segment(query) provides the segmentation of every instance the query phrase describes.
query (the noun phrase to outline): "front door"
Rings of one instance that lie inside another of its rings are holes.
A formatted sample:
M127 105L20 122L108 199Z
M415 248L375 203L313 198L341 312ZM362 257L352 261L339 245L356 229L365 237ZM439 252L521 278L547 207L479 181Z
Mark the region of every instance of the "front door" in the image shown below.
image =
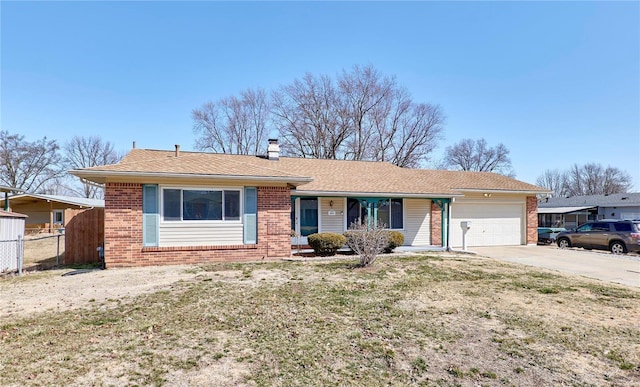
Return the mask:
M292 223L292 229L295 230L299 237L292 237L292 244L307 244L307 236L318 232L318 198L297 198L292 204L292 215L291 219Z

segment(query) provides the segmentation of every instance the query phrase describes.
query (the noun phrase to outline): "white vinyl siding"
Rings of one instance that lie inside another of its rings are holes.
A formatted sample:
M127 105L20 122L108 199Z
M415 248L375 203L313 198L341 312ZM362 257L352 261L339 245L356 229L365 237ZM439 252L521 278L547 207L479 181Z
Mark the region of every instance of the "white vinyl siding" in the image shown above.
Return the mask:
M244 244L244 232L243 217L237 220L164 220L164 216L161 216L158 227L158 246L163 247L190 246L213 246L240 245ZM243 187L228 187L220 188L217 186L186 186L182 187L168 186L161 187L160 208L162 212L164 209L164 193L167 189L176 190L205 190L212 191L216 190L223 193L226 191L235 191L242 192ZM240 204L240 214L243 213L242 203L244 194L240 193L238 200ZM179 204L181 211L183 206L182 199Z
M320 209L321 213L320 220L321 220L320 231L325 232L337 233L341 234L345 231L344 227L345 219L344 213L345 203L345 198L320 198ZM333 201L333 207L329 206L331 201ZM333 215L330 215L330 211L332 211Z
M405 237L404 245L419 246L423 246L430 245L430 213L431 201L426 199L404 199L405 225L405 230L402 231Z
M450 240L450 245L455 248L460 248L462 244L462 234L461 221L471 221L471 226L466 235L466 242L468 247L479 246L524 245L525 203L525 199L515 200L482 200L466 201L462 199L453 203L451 211Z
M208 224L204 222L191 223L187 222L161 222L159 229L159 245L164 247L173 246L209 246L232 245L242 245L244 242L243 224L239 223L217 224Z

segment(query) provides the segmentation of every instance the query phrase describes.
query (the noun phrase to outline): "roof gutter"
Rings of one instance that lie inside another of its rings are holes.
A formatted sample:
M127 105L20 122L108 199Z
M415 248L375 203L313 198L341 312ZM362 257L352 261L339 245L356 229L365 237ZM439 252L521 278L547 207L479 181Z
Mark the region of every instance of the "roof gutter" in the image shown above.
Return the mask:
M77 202L63 199L59 198L55 198L49 197L45 195L37 194L25 193L27 194L21 194L8 197L14 201L16 200L32 198L44 200L48 202L53 201L60 203L77 206L81 208L103 208L104 205L100 206L99 204L93 203L95 204Z
M337 197L382 197L405 198L422 198L426 199L437 198L447 198L462 197L462 194L424 193L417 194L415 193L399 193L377 192L362 192L340 191L320 191L292 190L291 194L299 196Z
M109 171L94 171L72 170L68 173L87 180L93 179L92 181L99 183L95 178L122 177L149 178L155 179L160 178L203 179L232 180L246 180L266 182L279 182L296 184L303 184L313 181L311 177L287 176L259 176L237 175L223 175L201 174L169 173L157 173L147 172L143 173L137 172Z
M491 189L474 189L456 188L452 188L452 190L463 192L476 193L495 193L518 194L535 194L533 195L542 194L546 194L554 191L544 190L535 191L531 190L513 190Z

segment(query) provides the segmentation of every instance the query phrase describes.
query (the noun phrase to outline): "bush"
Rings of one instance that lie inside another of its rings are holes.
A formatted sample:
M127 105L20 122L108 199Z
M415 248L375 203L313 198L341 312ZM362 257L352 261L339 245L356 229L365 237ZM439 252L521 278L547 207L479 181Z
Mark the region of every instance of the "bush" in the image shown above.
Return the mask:
M308 243L313 250L316 255L321 256L330 256L335 255L338 249L345 245L347 240L343 235L332 233L316 233L308 236Z
M360 266L369 266L374 262L378 254L384 250L389 243L389 231L384 229L383 225L381 224L369 227L365 224L352 224L350 230L345 233L348 245L354 252L360 256Z
M384 250L385 253L391 253L396 247L401 246L404 244L404 236L401 232L397 231L388 231L389 235L389 241L387 245Z

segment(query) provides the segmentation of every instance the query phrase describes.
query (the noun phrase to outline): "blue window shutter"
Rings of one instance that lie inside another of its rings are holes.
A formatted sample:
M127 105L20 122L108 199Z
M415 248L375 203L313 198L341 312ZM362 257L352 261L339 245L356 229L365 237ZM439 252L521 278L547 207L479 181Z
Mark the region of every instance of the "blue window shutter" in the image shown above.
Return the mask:
M244 228L244 244L257 244L257 187L245 187L244 192L244 214L243 218Z
M143 246L158 246L159 234L158 230L159 226L159 206L158 185L143 185Z

